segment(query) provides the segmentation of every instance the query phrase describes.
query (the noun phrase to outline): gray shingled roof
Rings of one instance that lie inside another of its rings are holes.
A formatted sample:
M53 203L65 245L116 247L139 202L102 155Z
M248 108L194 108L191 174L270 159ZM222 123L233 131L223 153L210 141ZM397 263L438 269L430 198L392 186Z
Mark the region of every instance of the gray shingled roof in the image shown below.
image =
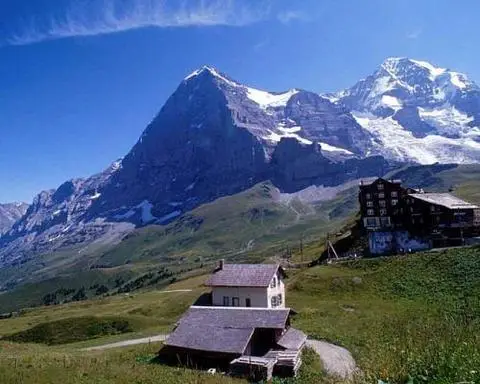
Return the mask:
M291 309L240 308L226 307L199 307L191 306L179 321L176 329L170 335L165 344L172 346L204 351L213 351L227 353L243 353L253 333L256 328L284 329Z
M212 351L226 353L243 354L247 346L254 331L254 328L226 328L218 327L206 324L180 324L176 329L169 337L165 343L166 345L197 350L204 351Z
M234 328L273 328L284 329L291 309L244 308L246 307L209 307L191 306L179 321L178 324L190 324L194 325L201 324L206 324L219 327Z
M290 327L280 339L277 343L280 346L286 349L290 349L295 350L300 349L307 339L307 336L303 332L292 327Z
M419 193L417 194L410 194L411 197L433 204L443 206L450 209L475 209L479 207L475 205L458 198L448 193Z
M207 280L206 285L209 286L222 286L229 287L227 286L244 287L268 287L274 275L280 267L278 264L225 264L222 269L218 270Z

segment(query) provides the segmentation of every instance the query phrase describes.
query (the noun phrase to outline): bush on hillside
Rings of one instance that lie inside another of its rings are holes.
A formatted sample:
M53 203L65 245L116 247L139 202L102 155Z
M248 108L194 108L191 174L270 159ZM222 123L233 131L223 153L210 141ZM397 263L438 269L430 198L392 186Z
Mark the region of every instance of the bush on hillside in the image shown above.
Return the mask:
M134 331L131 325L127 320L120 318L99 318L93 317L85 317L69 318L40 324L26 330L10 335L5 336L2 340L24 343L37 343L51 345L58 345L87 340L103 336L121 334Z

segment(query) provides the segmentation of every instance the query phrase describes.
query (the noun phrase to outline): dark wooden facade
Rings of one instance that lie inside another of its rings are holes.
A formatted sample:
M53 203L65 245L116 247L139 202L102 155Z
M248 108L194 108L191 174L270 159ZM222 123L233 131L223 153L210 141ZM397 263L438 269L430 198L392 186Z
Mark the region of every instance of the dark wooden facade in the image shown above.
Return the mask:
M478 235L480 231L480 209L474 206L456 207L451 207L441 204L441 200L437 203L434 201L427 201L422 198L422 195L414 194L410 194L402 201L403 223L404 227L412 233L431 236L441 244L438 245L451 245L445 243L448 239L452 240L459 245L463 242L463 238ZM443 194L437 194L441 198Z
M400 216L400 201L404 198L407 193L406 189L402 188L400 180L387 180L380 178L372 182L361 182L359 193L360 210L362 218L362 222L364 227L369 230L390 229L399 227L402 223Z

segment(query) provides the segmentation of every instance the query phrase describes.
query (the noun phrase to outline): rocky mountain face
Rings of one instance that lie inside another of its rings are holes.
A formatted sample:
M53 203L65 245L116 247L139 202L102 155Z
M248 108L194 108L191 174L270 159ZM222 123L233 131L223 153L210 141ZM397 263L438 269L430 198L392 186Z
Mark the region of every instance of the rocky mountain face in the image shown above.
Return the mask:
M26 213L29 204L21 203L10 203L8 204L0 204L0 235L8 231L12 227L14 223L18 220Z
M271 179L284 191L294 191L312 184L334 185L358 176L384 173L388 165L382 157L362 159L361 148L367 145L371 138L344 107L316 94L295 89L284 93L269 93L244 86L210 67L203 67L185 78L144 132L130 152L103 172L88 179L76 179L65 182L58 189L42 192L36 197L26 213L0 240L0 260L4 263L15 263L38 254L66 247L79 247L80 253L85 245L116 242L136 226L155 223L164 224L203 203L242 191L261 181Z
M154 118L130 152L103 172L86 179L72 179L55 190L40 192L24 215L0 239L0 265L13 264L37 255L68 247L75 247L80 254L91 247L118 241L137 226L168 223L203 203L247 189L261 181L272 180L281 191L291 193L313 185L334 186L356 178L385 174L393 162L476 162L480 160L480 132L476 126L480 111L478 87L463 75L409 59L387 59L375 73L351 88L334 95L321 95L298 89L277 93L263 91L240 84L213 68L203 67L186 77Z
M389 58L371 75L360 81L351 88L334 95L330 95L330 99L350 110L357 121L373 138L369 146L364 148L364 153L374 153L390 159L427 164L436 162L445 163L472 163L480 161L480 88L464 74L437 67L427 62L403 58Z

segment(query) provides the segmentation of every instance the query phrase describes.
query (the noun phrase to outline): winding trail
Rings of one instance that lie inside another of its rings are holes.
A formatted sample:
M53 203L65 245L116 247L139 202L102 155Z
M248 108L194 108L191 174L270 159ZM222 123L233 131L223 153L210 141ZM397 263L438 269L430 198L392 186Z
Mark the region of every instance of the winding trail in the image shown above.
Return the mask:
M307 342L307 346L313 349L319 356L323 364L323 366L327 374L339 377L343 379L352 379L359 371L351 354L348 350L342 347L323 341L308 339Z
M154 336L136 339L122 341L93 347L83 348L82 351L96 351L129 346L141 344L147 344L155 342L162 342L167 339L168 335L164 334Z

